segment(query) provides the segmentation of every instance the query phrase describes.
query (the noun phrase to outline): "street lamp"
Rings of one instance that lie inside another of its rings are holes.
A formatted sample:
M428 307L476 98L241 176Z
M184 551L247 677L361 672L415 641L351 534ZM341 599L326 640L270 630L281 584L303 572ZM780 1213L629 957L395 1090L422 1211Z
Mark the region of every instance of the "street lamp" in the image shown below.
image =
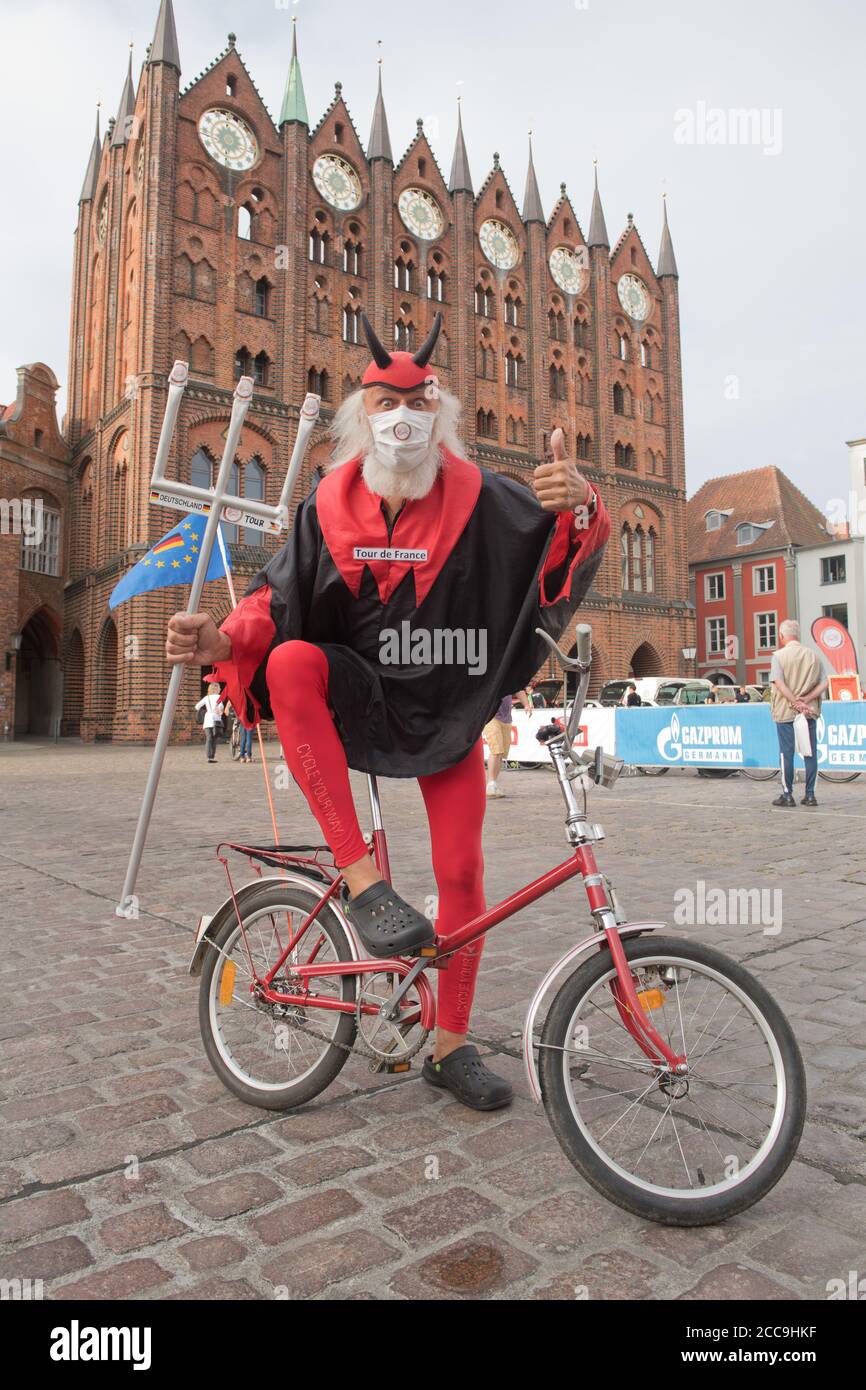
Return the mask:
M697 647L681 648L683 657L686 662L695 662L697 651ZM696 666L694 674L696 675Z

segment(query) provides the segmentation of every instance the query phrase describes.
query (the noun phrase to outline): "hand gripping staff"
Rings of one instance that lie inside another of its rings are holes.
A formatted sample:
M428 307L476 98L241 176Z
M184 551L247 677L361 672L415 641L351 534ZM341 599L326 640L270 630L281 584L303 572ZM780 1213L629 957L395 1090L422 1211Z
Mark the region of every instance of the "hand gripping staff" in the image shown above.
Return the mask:
M234 496L227 489L244 420L252 400L254 381L249 377L241 377L236 386L225 446L213 490L166 479L165 470L181 399L188 377L188 363L176 360L168 377L168 398L152 475L150 502L184 511L207 511L208 516L186 610L187 614L197 613L221 515L233 523L279 535L288 525L288 506L312 430L318 418L320 397L308 393L301 408L298 429L287 473L277 506ZM172 671L141 806L120 902L115 915L128 918L138 915L133 895L184 672L184 665L176 665Z

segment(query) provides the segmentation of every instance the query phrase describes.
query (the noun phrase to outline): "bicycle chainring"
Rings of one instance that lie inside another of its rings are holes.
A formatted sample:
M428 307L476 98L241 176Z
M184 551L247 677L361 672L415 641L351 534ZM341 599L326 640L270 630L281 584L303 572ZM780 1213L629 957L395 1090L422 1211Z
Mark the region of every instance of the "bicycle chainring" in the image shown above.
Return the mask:
M360 976L355 1013L357 1034L354 1050L374 1059L390 1064L408 1061L418 1053L425 1043L429 1033L417 1022L421 1006L417 992L413 987L401 1002L400 1013L404 1020L389 1021L379 1015L378 1010L390 997L398 986L399 978L395 973L383 970ZM363 1013L364 1005L376 1007L377 1013Z

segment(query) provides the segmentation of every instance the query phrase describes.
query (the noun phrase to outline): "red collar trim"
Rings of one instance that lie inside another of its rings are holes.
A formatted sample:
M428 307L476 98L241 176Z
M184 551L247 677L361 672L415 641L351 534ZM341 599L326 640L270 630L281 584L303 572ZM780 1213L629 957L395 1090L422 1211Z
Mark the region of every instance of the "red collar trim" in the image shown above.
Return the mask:
M387 602L407 573L413 571L417 606L424 601L472 515L482 486L479 467L444 450L445 461L430 492L424 498L407 501L396 519L390 540L380 498L372 493L362 479L360 458L333 469L320 482L316 492L316 510L326 545L340 574L354 597L358 597L365 567L373 574L382 603ZM428 560L419 562L354 559L355 546L427 550Z

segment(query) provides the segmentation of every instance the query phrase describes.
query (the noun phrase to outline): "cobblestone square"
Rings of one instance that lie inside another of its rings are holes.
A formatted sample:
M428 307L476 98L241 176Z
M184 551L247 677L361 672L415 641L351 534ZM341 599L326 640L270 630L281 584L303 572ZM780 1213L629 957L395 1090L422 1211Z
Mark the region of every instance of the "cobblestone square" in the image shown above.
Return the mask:
M418 1062L408 1076L381 1077L353 1057L330 1089L302 1110L280 1114L247 1108L221 1088L203 1053L197 1023L197 984L186 972L195 922L225 898L225 878L213 850L220 837L271 840L260 766L233 764L224 747L211 768L201 747L170 749L139 881L141 919L127 922L114 916L149 758L148 748L24 741L0 748L0 884L4 913L0 1175L0 1278L42 1280L44 1298L245 1299L827 1299L829 1282L866 1274L866 836L866 778L845 786L819 784L817 811L771 812L772 785L674 772L663 778L622 777L613 792L594 792L589 815L607 830L598 854L631 917L673 919L676 893L705 887L768 889L783 910L778 932L759 923L688 928L746 964L775 995L794 1025L807 1068L810 1112L797 1160L764 1202L722 1226L680 1231L640 1221L604 1201L572 1170L530 1094L518 1051L525 1010L539 979L588 924L582 889L569 885L494 930L487 943L471 1027L517 1090L513 1108L486 1116L469 1112L420 1080ZM506 798L489 805L485 830L488 900L493 902L565 857L560 796L550 772L505 773ZM422 802L415 782L386 782L381 789L396 884L417 904L434 891ZM295 786L277 794L281 836L291 842L316 830ZM355 777L356 798L363 807L364 779Z

